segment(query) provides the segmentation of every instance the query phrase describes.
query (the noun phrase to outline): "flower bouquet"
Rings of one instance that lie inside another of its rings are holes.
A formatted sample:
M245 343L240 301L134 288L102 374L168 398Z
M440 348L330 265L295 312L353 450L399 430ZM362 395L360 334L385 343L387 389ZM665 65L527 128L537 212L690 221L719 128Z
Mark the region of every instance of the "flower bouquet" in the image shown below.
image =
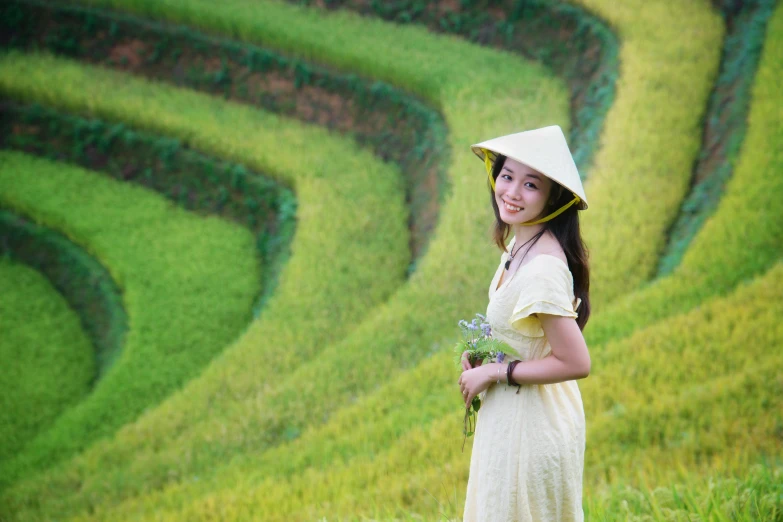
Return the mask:
M455 362L459 370L461 369L462 353L467 351L468 360L473 368L478 361L502 363L511 352L507 344L497 339L492 338L490 326L484 315L477 313L473 321L460 320L458 324L463 336L463 340L458 342L454 347L456 354ZM472 399L471 403L466 409L464 420L464 427L463 452L466 438L474 435L476 415L481 406L481 399L480 394Z

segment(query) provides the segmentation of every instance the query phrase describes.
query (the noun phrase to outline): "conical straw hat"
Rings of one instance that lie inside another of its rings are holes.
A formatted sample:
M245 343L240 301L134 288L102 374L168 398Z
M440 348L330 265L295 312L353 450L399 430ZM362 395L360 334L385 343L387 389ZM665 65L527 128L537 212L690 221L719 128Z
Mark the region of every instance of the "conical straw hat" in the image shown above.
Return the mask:
M588 206L581 180L561 127L557 125L545 127L499 137L470 146L473 152L490 167L490 163L485 161L487 157L493 163L498 153L527 165L568 189L579 198L577 208L584 211ZM494 183L489 172L491 184L494 189Z

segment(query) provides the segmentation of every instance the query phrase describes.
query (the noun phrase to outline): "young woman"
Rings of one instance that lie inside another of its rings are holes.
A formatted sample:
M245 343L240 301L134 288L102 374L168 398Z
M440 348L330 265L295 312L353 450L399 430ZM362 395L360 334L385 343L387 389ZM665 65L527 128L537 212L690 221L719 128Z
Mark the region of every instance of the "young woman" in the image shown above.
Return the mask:
M494 240L503 253L489 289L487 316L494 337L506 342L516 353L502 362L471 365L463 353L463 371L458 381L466 408L479 393L483 398L476 422L463 520L467 522L493 521L556 522L583 521L582 497L585 439L585 417L577 380L589 376L590 358L582 332L590 313L587 253L580 234L578 211L588 208L582 184L560 126L551 126L496 138L471 147L486 164L495 219ZM514 234L507 249L505 245L509 234Z

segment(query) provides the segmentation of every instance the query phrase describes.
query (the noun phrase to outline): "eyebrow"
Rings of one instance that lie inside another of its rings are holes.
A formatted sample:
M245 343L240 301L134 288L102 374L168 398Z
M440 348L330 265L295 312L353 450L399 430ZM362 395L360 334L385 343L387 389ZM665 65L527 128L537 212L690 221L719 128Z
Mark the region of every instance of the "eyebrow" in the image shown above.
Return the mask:
M536 179L540 181L541 181L541 179L539 175L533 173L529 173L525 175L527 176ZM515 172L506 166L504 166L502 170L507 170L513 174L517 174Z

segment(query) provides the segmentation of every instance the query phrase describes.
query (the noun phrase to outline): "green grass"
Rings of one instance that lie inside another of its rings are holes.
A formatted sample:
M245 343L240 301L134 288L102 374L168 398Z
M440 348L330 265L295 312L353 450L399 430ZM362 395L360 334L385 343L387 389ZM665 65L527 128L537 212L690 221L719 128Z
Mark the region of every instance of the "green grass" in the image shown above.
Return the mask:
M77 57L80 62L114 68L227 99L330 128L331 132L349 135L381 159L399 164L406 188L412 261L408 271L412 271L436 222L441 197L448 189L444 179L449 150L444 144L447 131L439 113L409 93L385 83L335 70L260 46L107 9L32 0L15 0L0 7L0 14L15 48L47 50L55 54ZM94 143L111 157L124 179L136 169L147 167L156 174L136 176L185 204L194 203L204 209L202 197L211 195L228 203L218 209L221 216L229 215L256 228L263 225L270 210L287 206L276 188L244 185L238 198L233 186L214 186L215 174L222 174L213 157L187 165L196 159L184 153L188 144L158 136L164 151L163 164L152 163L160 153L157 146L150 153L141 148L134 156L118 152L118 144L128 143L120 125L106 125L107 136L100 124L91 123L75 138L82 147L59 143L58 154L93 150ZM47 111L24 111L36 118L57 119L43 126L48 132L37 132L34 138L47 141L53 129L72 138L60 121L71 123L71 119L53 116ZM4 123L11 135L10 143L31 144L30 131L38 131L38 126L19 125L13 117ZM138 50L139 64L128 71L126 56L117 60L117 54L129 50L128 42L145 47ZM271 245L288 243L288 236L273 228L274 236L268 245L264 235L258 243L265 259ZM272 292L274 277L264 274L266 294ZM237 165L227 174L242 173L243 166ZM202 172L205 167L214 167L215 171Z
M723 3L725 10L735 12L728 14L729 30L724 40L720 74L710 97L709 108L704 120L704 141L698 161L694 167L690 190L669 233L668 244L658 263L658 277L668 275L680 262L689 245L708 217L714 213L724 192L725 186L733 173L745 135L748 110L751 98L750 93L762 50L767 22L775 7L775 0L755 0L734 5Z
M94 351L95 371L93 382L99 380L121 353L123 340L127 331L127 314L123 307L121 291L105 267L81 247L58 232L39 226L25 218L0 208L0 235L4 236L0 248L0 253L33 269L43 275L64 299L77 315Z
M582 8L561 0L503 0L494 2L493 9L488 9L484 2L463 1L456 3L446 1L426 2L407 0L396 2L366 2L362 0L330 0L326 2L314 2L310 0L288 0L288 3L317 7L323 10L351 10L367 17L375 17L399 24L423 26L433 33L451 35L479 45L505 50L531 61L541 63L566 82L572 102L570 110L571 127L569 137L574 160L584 179L596 149L606 112L612 103L617 74L619 43L615 35L603 21Z
M296 200L291 190L257 172L249 171L245 166L206 155L190 148L187 142L130 128L121 123L66 113L34 103L22 104L9 100L4 103L3 130L9 135L3 144L5 148L76 165L116 179L150 189L188 211L234 222L247 229L253 234L260 260L262 287L258 288L253 313L255 318L275 289L279 270L289 254L287 250L295 228ZM98 304L107 297L86 298L66 292L74 302L81 300L90 311L83 315L93 322L100 323L99 315L111 315L117 307ZM109 368L118 349L117 336L113 334L108 342L98 338L99 370L102 375ZM60 260L69 246L53 240L49 250L54 250L54 258ZM83 288L91 285L69 278L69 284ZM68 267L69 262L61 260L62 271L77 272ZM46 239L36 237L36 242L44 246ZM48 261L44 255L43 265Z
M591 402L595 389L622 383L626 377L637 380L676 367L693 372L698 368L691 359L700 346L718 346L732 325L714 328L736 314L734 333L723 344L726 354L705 353L699 363L713 372L710 376L665 373L650 383L622 387L614 396L628 396L625 413L618 408L601 415L587 410L586 498L598 490L597 484L603 476L625 477L630 469L643 469L654 486L669 483L680 462L685 468L724 469L739 475L747 463L765 453L774 454L780 429L783 388L779 378L783 357L768 350L783 343L783 331L774 320L783 310L770 298L781 293L783 265L779 264L754 283L689 314L652 325L624 342L617 352L625 355L626 367L624 374L605 361L603 350L594 356L595 375L580 384L586 404ZM319 514L347 516L371 511L372 505L435 515L431 492L444 503L441 481L463 492L467 477L462 474L470 452L461 455L461 407L452 377L449 383L439 377L434 388L451 391L452 407L441 419L415 419L387 404L378 408L377 401L398 391L402 386L385 389L371 403L390 418L379 421L388 427L396 420L398 433L388 429L388 439L367 438L370 429L341 423L307 437L319 442L320 456L297 445L279 448L278 457L288 452L299 464L288 476L263 472L276 466L237 469L220 477L219 484L198 495L183 495L174 489L165 495L144 497L127 508L176 506L177 499L186 498L185 504L170 513L193 520L206 519L215 512L209 507L230 505L237 514L252 509L268 514L268 520L309 519ZM426 411L429 390L423 385L402 399L409 405L418 404ZM746 354L749 332L766 331L765 337L753 339L765 355ZM634 355L635 346L658 350L657 364ZM328 436L338 436L345 445L341 452L334 451L335 445ZM111 518L131 517L135 510L111 512ZM655 397L629 397L639 387ZM728 355L736 353L735 358L747 357L741 367ZM641 375L636 375L626 366L638 364ZM432 379L432 375L423 371L416 376ZM348 439L360 450L349 450ZM668 353L659 348L664 345L673 347ZM351 453L360 453L363 458L351 458ZM329 502L328 512L318 507Z
M690 383L699 383L741 372L758 364L776 343L780 343L783 330L774 318L780 311L777 296L783 294L783 278L778 280L774 278L783 274L777 264L760 282L739 286L730 295L731 299L728 303L725 296L706 299L690 312L662 320L637 330L629 337L604 344L593 358L599 370L580 385L585 401L585 415L593 417L604 414L612 414L639 405L653 405L656 399L674 390L678 392Z
M107 435L162 399L195 374L227 343L241 332L249 320L255 290L260 284L252 236L241 227L213 219L204 219L180 210L150 191L111 180L85 170L4 150L0 155L0 203L20 215L27 216L43 226L61 232L104 264L121 289L130 324L121 357L87 397L62 415L48 428L27 444L22 453L0 465L0 475L5 480L66 457Z
M318 185L309 188L301 174L292 175L301 207L288 275L258 322L203 373L162 405L119 432L113 441L99 443L60 470L38 476L12 488L2 502L18 512L30 506L23 498L29 495L41 500L41 492L82 490L81 500L71 496L69 506L62 505L63 496L45 494L58 517L95 502L95 490L106 503L139 493L133 484L152 489L200 470L208 471L243 454L296 437L309 422L322 422L329 414L371 384L383 368L399 371L436 347L429 339L453 336L455 318L472 312L485 298L486 286L475 274L490 273L497 259L485 231L490 212L485 195L475 190L485 184L480 165L467 146L482 135L513 130L520 123L517 114L526 114L525 125L540 126L554 118L565 125L568 107L565 87L536 66L526 66L513 57L501 56L508 64L509 76L477 85L472 81L498 54L445 39L427 43L467 52L449 53L451 65L469 73L469 77L443 84L448 92L441 104L451 130L450 147L457 152L449 166L453 189L426 257L406 284L384 305L374 310L368 298L385 278L394 277L406 263L394 259L396 235L374 227L397 224L388 185L381 201L362 205L364 212L377 211L383 219L348 213L344 205L328 204L321 213L304 201L324 200L324 190L335 186L345 197L358 198L387 179L367 172L372 157L362 153L360 166L340 166L347 146L323 133L305 142L290 131L272 131L275 124L251 126L243 112L213 102L214 110L197 111L205 97L128 78L101 87L102 96L90 95L104 71L89 69L89 74L64 76L54 59L36 60L31 56L4 62L2 78L12 78L16 95L34 98L38 101L81 108L81 91L95 113L112 120L121 112L130 123L177 135L216 154L243 152L253 166L277 176L287 173L280 161L296 166L318 165ZM59 78L59 85L79 84L81 90L64 90L51 97L45 73ZM338 398L322 407L317 415L303 408L303 400ZM481 253L454 247L465 237L484 242ZM485 103L511 77L515 86L498 103ZM328 260L346 260L344 272L328 273L321 268ZM252 157L260 142L271 157L263 161ZM331 386L355 386L352 391L318 389L325 380ZM217 117L231 125L208 135ZM279 153L284 146L298 154L313 154L307 158ZM280 328L293 320L307 328ZM449 65L432 59L444 73ZM306 372L298 382L292 371ZM314 161L317 152L330 161ZM375 255L380 262L359 261ZM372 277L371 284L360 279L365 274ZM281 402L295 406L287 413ZM182 454L198 455L198 459L183 458ZM430 36L412 29L416 37ZM372 367L374 357L383 363ZM349 306L352 315L340 309ZM365 240L354 247L359 236Z
M278 292L269 300L268 309L247 333L243 354L236 357L244 369L248 367L247 355L255 353L258 363L249 367L291 364L318 350L322 344L351 330L353 323L384 298L404 280L407 251L406 217L401 179L393 167L377 163L369 153L359 151L350 141L332 137L325 132L256 111L178 89L152 84L95 68L86 68L47 56L12 53L2 61L2 88L8 95L76 111L88 110L108 120L118 120L144 128L151 128L187 140L193 145L270 172L295 187L300 205L292 259L283 271ZM294 317L310 326L306 329L290 329L282 326ZM250 274L256 269L236 263L225 263ZM51 84L64 86L57 92L48 89ZM29 467L29 456L17 460ZM270 374L265 380L268 386L275 377ZM253 373L253 383L259 383L257 374ZM333 158L326 165L322 158Z
M610 438L633 426L645 426L652 439L630 439L629 446L648 447L639 453L621 453L613 463L614 479L622 476L629 467L638 466L641 456L649 466L696 458L699 452L718 455L712 465L733 465L733 474L743 471L743 459L732 462L736 441L741 440L746 451L774 451L780 420L774 377L780 373L779 363L772 357L753 358L749 348L762 351L781 344L781 331L776 325L776 296L780 294L781 270L779 266L754 286L736 291L738 298L654 325L625 340L606 347L593 345L595 368L602 366L604 355L617 361L606 369L607 377L592 376L581 384L587 410L608 383L616 388L614 398L638 390L653 394L661 386L637 388L633 383L615 384L611 374L630 379L621 373L638 347L649 347L645 368L654 371L658 382L671 386L666 364L677 361L675 378L686 379L685 368L718 375L699 392L700 401L694 401L698 389L693 387L647 408L636 405L634 417L620 421L608 418L590 432ZM756 83L748 133L739 168L717 213L702 232L688 259L705 267L712 265L711 279L721 286L704 285L703 280L673 280L667 288L685 287L675 295L697 294L691 306L730 289L772 263L781 243L780 226L781 205L775 201L783 189L766 174L779 168L780 157L770 145L783 129L776 107L775 76L781 65L777 29L783 18L779 9L771 32ZM436 449L444 446L460 429L448 419L449 429L427 431L405 446L395 464L405 469L418 460L413 448L426 443L419 456L435 461L431 471L421 480L407 473L398 484L381 483L380 491L398 491L404 481L420 485L420 501L427 497L423 489L439 490L439 471L449 467L434 457ZM636 327L650 323L655 316L668 317L688 309L689 305L662 298L646 304L639 298L637 308L618 308L617 316L633 317ZM700 426L711 426L714 431L706 440L684 439L679 450L655 449L655 430L667 430L657 437L667 440L673 433L694 434L688 423L697 417ZM343 426L308 437L323 442L327 433L357 436L362 454L371 452L362 436L367 429ZM596 468L608 458L617 455L617 440L595 443L598 453L586 470ZM285 502L286 494L302 502L287 485L257 485L271 501ZM751 266L737 274L708 255L713 252L718 259L729 261L732 255L740 255L740 261L752 261ZM684 355L693 359L689 363L663 351L683 344L683 335L690 337ZM295 480L297 484L325 480L317 472ZM726 374L726 366L732 367L732 358L748 371ZM738 218L750 215L754 228L738 227ZM324 499L353 495L350 485L338 494L324 494ZM716 242L714 237L729 234L736 239L728 244ZM740 418L725 417L724 412L743 411ZM420 396L404 398L411 404L427 395L425 390ZM359 463L345 475L356 476L361 468ZM598 314L594 320L602 325L606 314ZM750 397L743 406L730 401ZM343 459L322 457L325 464ZM367 492L365 479L362 488L367 497L378 498ZM649 397L639 397L634 404L643 404ZM378 436L375 448L385 446ZM674 415L667 426L665 413ZM453 464L449 469L463 469L463 465ZM283 495L270 494L275 486ZM463 491L464 483L457 483L456 490ZM756 432L747 431L747 426L757 426ZM332 466L329 480L336 480ZM334 447L337 443L329 442L324 447ZM725 251L714 247L725 244ZM213 493L211 501L220 502ZM635 378L646 378L644 372Z
M777 35L783 30L783 12L779 6L769 23L763 52L753 85L745 139L741 147L733 174L714 214L709 218L691 243L680 264L671 274L617 300L593 318L585 333L590 346L601 344L612 338L624 337L645 324L686 311L715 295L726 295L740 282L762 273L779 259L783 242L783 204L779 201L783 190L783 177L769 174L783 170L783 159L776 144L783 142L783 120L779 113L780 96L778 80L783 72L783 39Z
M583 232L592 254L593 302L596 310L618 296L628 292L653 277L669 228L688 189L691 163L696 159L701 138L700 120L705 111L710 88L717 75L724 28L720 17L707 0L685 3L633 1L618 7L608 0L580 0L575 2L609 23L621 39L620 72L614 104L608 113L586 189L592 210L585 213ZM249 9L246 0L232 0L216 4L203 0L156 2L149 0L87 0L87 4L118 9L220 33L230 37L250 41L385 81L417 93L442 110L447 99L463 96L462 89L487 92L482 102L511 100L522 86L516 83L513 72L497 61L506 52L493 52L447 38L435 38L420 27L401 27L341 10L326 16L322 11L274 2L253 3L264 10ZM471 143L538 124L523 125L519 117L507 132L498 124L491 125L486 133L471 132ZM462 110L470 113L474 122L490 117L478 106L464 105ZM549 116L539 124L564 123L565 118ZM500 78L496 70L504 70L502 81L491 87ZM454 127L444 109L450 132ZM658 132L662 124L668 129L664 134ZM475 172L480 174L480 166L473 162ZM449 40L449 48L438 42Z
M66 409L80 400L89 392L96 368L93 350L89 339L83 330L79 318L45 277L31 268L12 260L7 256L0 256L0 332L0 358L3 362L3 370L0 374L0 427L0 462L6 461L20 451L38 433L49 426Z
M446 39L425 39L420 30L394 28L395 40L404 44L380 49L373 39L393 41L389 26L355 19L346 13L322 18L270 4L269 19L246 21L229 9L211 12L201 4L192 3L171 15L177 7L147 4L142 8L207 27L218 27L244 37L268 38L268 42L370 74L389 77L433 99L442 108L451 132L450 143L455 153L449 171L454 187L428 254L415 275L388 303L369 313L350 335L324 349L319 356L297 367L275 366L275 387L259 385L247 369L251 350L244 341L237 344L232 362L212 366L206 374L137 423L122 429L115 440L95 447L60 470L21 484L1 500L22 510L19 520L63 513L102 516L128 497L116 514L152 513L161 518L242 517L260 516L262 503L273 503L278 516L285 506L315 513L317 506L292 505L302 500L279 484L257 490L268 470L260 469L252 477L241 472L252 467L256 455L269 447L269 464L282 458L287 438L320 440L305 430L333 417L355 422L336 431L349 438L369 429L367 445L401 439L371 474L356 473L369 465L359 460L329 487L344 494L326 509L335 514L374 509L397 500L401 511L439 486L444 471L464 474L466 460L448 462L459 444L461 416L441 416L430 430L427 424L395 433L393 424L375 428L372 423L389 416L388 403L367 393L413 387L412 378L430 374L403 372L434 353L420 368L437 368L456 332L455 321L476 311L486 299L484 280L475 274L490 273L497 260L484 233L489 216L485 195L475 190L481 167L466 149L476 139L565 119L566 110L562 87L535 68L527 69L510 59L508 77L491 76L485 62L503 55L478 50ZM631 237L625 227L637 214L654 225L634 232L629 251L642 245L641 265L623 253L617 265L610 264L618 252L605 247L594 250L593 261L606 292L596 302L609 303L613 293L629 292L645 280L644 267L656 264L646 239L663 237L668 214L657 212L661 204L678 200L677 187L660 199L628 190L629 182L617 172L632 171L639 186L662 178L673 185L687 177L698 139L699 100L704 102L716 61L720 31L707 4L676 6L664 14L656 3L650 13L659 19L634 37L635 24L627 23L621 60L623 77L596 163L603 173L596 180L592 172L587 187L592 209L603 216L585 220L585 235L604 246L603 236ZM194 481L210 480L214 467L226 463L224 490L199 490ZM653 139L654 133L632 125L662 121L672 128L673 141ZM371 481L429 461L437 465L401 476L396 483L376 485ZM662 51L652 45L668 46L675 38L667 31L690 30L704 22L705 31ZM374 404L380 411L365 410L367 424L358 424L360 408L340 413L340 407L357 400ZM317 469L310 469L295 480L309 496L314 480L323 478ZM334 442L347 457L372 450L356 442L356 452L344 440ZM611 14L616 25L626 23L638 10ZM651 156L661 163L654 169L630 169ZM284 473L292 473L317 462L305 456ZM342 466L336 452L322 462L338 472ZM39 504L48 491L75 491ZM413 74L420 67L429 67L433 74L424 78ZM329 38L328 30L338 20L342 32ZM626 202L622 207L596 204L616 199ZM280 24L279 13L302 15ZM679 60L669 68L659 53ZM149 435L154 433L162 445L150 446ZM639 325L654 322L654 316L638 318ZM374 389L379 380L389 381L389 388ZM371 61L373 51L389 61ZM473 250L457 247L485 241ZM368 508L366 499L376 493L374 506ZM401 412L399 422L414 421ZM644 70L656 64L654 76ZM433 401L446 400L444 390ZM666 167L677 167L670 178ZM453 448L442 442L454 438ZM638 312L626 309L626 318Z
M164 520L167 515L197 518L214 511L214 506L223 506L239 518L252 509L261 510L265 502L271 504L283 518L285 506L299 507L302 500L297 491L315 494L309 485L327 480L316 468L328 468L329 481L340 484L336 474L343 462L380 451L401 434L406 441L388 466L373 460L373 478L396 474L398 469L409 469L417 459L431 459L433 466L419 474L404 474L394 484L382 483L368 494L368 479L360 473L368 466L361 457L340 477L345 477L344 490L321 493L323 502L343 497L343 511L333 505L329 514L362 512L369 507L361 502L367 496L384 505L376 494L387 494L387 504L401 505L406 498L418 506L427 505L428 491L440 490L442 479L453 477L457 492L465 490L452 474L465 465L453 462L444 465L437 457L437 447L457 451L444 441L459 438L459 414L445 417L430 430L420 428L430 404L420 406L421 415L407 415L403 409L428 396L438 410L441 397L429 397L427 393L447 386L446 356L440 366L434 356L413 371L340 413L326 427L306 432L301 439L269 451L258 459L247 458L233 463L202 487L190 479L159 494L143 496L124 505L119 512L128 515L146 510L158 512ZM775 389L763 385L764 375L774 376L779 370L768 357L753 367L753 361L738 361L749 365L746 373L716 375L700 393L701 400L691 403L698 389L684 387L682 394L670 394L648 408L639 405L626 414L634 416L629 423L598 423L595 433L628 438L621 430L628 426L645 426L652 439L635 439L641 449L618 454L614 467L617 475L643 459L646 463L669 462L672 449L656 450L655 437L671 438L673 433L688 433L689 419L701 414L700 423L714 421L714 431L704 448L719 456L712 465L733 465L735 474L744 460L721 463L727 442L743 434L742 426L749 422L760 427L757 433L745 431L746 460L753 457L753 448L774 447ZM677 303L657 313L664 317L672 317L607 347L595 346L596 362L606 349L607 363L615 356L616 367L608 366L606 371L621 372L622 365L618 356L631 353L636 346L677 347L683 332L691 336L683 355L699 358L698 348L707 342L713 350L709 357L712 373L731 362L731 356L741 357L747 342L743 336L763 331L771 338L753 338L758 349L780 344L778 329L769 328L776 309L767 306L780 293L775 285L780 279L780 267L752 287L736 289L729 300L714 299L718 293L698 284L691 292L704 292L694 304L707 300L716 302L705 309L697 309L682 317L675 316L692 307ZM773 200L782 189L764 183L764 170L748 166L775 164L776 157L763 137L779 132L780 123L770 106L777 95L768 91L779 54L772 43L760 70L756 85L748 140L743 149L742 163L719 210L699 237L703 244L715 245L709 234L720 234L730 227L738 213L752 211L771 218L781 209ZM753 246L746 259L755 252L761 259L752 271L744 271L745 278L770 265L775 250L764 245L780 244L776 219L763 220L751 237ZM739 420L721 416L721 411L735 411L739 406L726 402L743 395L733 385L760 399L766 392L770 399L746 410ZM683 439L674 457L691 460L700 450L693 440ZM724 277L723 288L734 288L741 279L730 272L719 272L716 266L714 278ZM625 308L625 317L634 316L638 326L654 323L655 317ZM436 368L444 370L431 390L420 383L415 392L410 391L423 376L432 378ZM654 436L653 428L667 411L672 413L662 435ZM660 378L666 379L665 364L673 358L671 353L652 368ZM586 405L601 382L584 381ZM373 412L385 412L377 421L359 422ZM755 205L765 188L769 203ZM295 477L294 488L280 480L287 476ZM701 255L691 254L692 259L710 260L703 249ZM600 447L609 452L617 446L607 441ZM739 241L735 250L727 249L726 256L741 252ZM643 404L649 397L639 397L635 404ZM657 303L649 303L640 309L649 310ZM623 409L614 407L610 416ZM759 192L747 190L758 185ZM657 362L653 356L647 365ZM745 310L734 318L737 310ZM689 376L680 373L681 380Z
M598 497L589 499L585 511L587 520L605 522L620 520L631 522L653 521L692 520L696 516L706 522L733 522L778 521L783 513L781 500L783 479L783 465L779 462L761 460L750 465L742 475L686 473L675 482L666 486L639 488L619 482Z
M718 298L691 313L653 324L624 341L605 347L594 356L595 375L579 384L585 397L589 441L585 483L596 493L603 477L622 480L628 469L644 469L658 485L673 478L657 469L677 471L681 465L693 469L710 455L712 466L731 465L735 474L762 452L774 452L781 419L773 413L779 410L783 390L775 379L783 362L778 353L769 353L769 347L783 344L783 331L773 320L783 312L774 298L783 291L783 265L779 265L753 284L740 287L729 298ZM370 500L386 510L395 505L430 506L428 492L441 491L439 479L456 480L456 471L464 468L460 453L461 407L454 389L455 372L441 353L337 413L325 426L308 430L298 439L257 455L244 455L210 476L191 477L163 491L143 495L112 510L98 511L98 517L121 519L166 512L169 518L201 519L215 514L210 506L230 506L236 516L256 510L272 521L316 517L315 506L330 502L340 514L372 512ZM761 331L766 335L754 338L755 354L748 346L749 333ZM371 495L359 495L368 485L374 488ZM629 361L643 371L628 370ZM451 475L440 477L441 470L450 470ZM622 404L610 399L623 396ZM464 481L455 486L464 492ZM416 487L406 485L415 478Z
M593 471L597 480L612 483L619 479L634 480L626 477L629 468L646 474L648 482L658 487L676 479L675 474L682 469L708 473L716 471L742 476L749 463L760 457L780 457L779 440L783 425L779 413L783 407L783 383L780 379L783 362L779 354L765 354L736 372L708 379L698 384L676 382L682 390L678 392L667 389L647 405L635 403L614 413L596 418L590 432L595 450L586 459L585 466ZM782 336L779 331L774 340L779 345ZM590 491L597 491L601 488L593 484Z
M717 213L707 224L686 259L691 267L688 280L682 273L665 283L670 294L661 293L659 299L649 301L649 290L639 291L633 307L620 300L614 316L607 319L610 314L597 314L593 320L596 325L606 325L601 336L605 341L615 336L627 335L635 329L653 322L656 317L670 317L689 309L712 296L726 294L742 280L761 272L780 256L782 206L776 201L783 188L768 176L769 172L779 170L781 158L772 144L783 129L777 107L779 95L775 88L780 62L779 26L783 19L779 10L769 34L764 56L755 85L748 137L743 148L740 164ZM620 357L634 353L634 348L654 340L662 348L675 346L683 334L690 336L691 367L701 371L718 371L734 357L742 358L752 341L754 349L762 350L779 345L781 332L776 326L773 301L780 276L779 267L771 276L742 294L747 302L740 300L718 312L714 306L706 312L695 311L687 316L662 322L667 328L659 334L655 325L625 341L617 342L614 349L591 343L596 368L600 366L605 349L609 358L614 353L619 358L613 373L618 374L623 367ZM702 422L709 422L710 416L714 417L717 434L711 445L721 442L725 445L737 432L738 426L730 420L721 420L721 412L732 404L724 402L733 395L726 384L737 379L747 387L755 381L763 383L763 375L752 372L761 369L751 366L748 374L725 375L717 378L703 396L705 401L687 409L687 395L674 404L683 412L683 421L702 410L704 416ZM749 409L741 420L767 419L773 424L760 425L761 434L767 436L747 444L748 449L765 442L767 448L774 444L775 422L781 422L774 414L776 402L767 402L765 407L754 412ZM588 413L594 394L602 393L599 389L605 380L594 375L581 384ZM416 482L431 490L439 488L438 471L442 466L438 463L429 474L430 482L423 480ZM446 439L439 439L433 429L421 438L429 442L429 449L443 446ZM367 429L352 425L350 434L362 441L362 454L371 452L362 436ZM326 434L347 433L345 425L311 435L311 439L323 442ZM748 389L747 396L759 398L776 393L774 388L758 388ZM655 370L659 380L665 380L668 374L664 365L672 359L660 357ZM660 415L666 408L647 411L647 426L660 422ZM678 452L676 457L685 458L698 452L699 448L691 443ZM614 317L632 321L633 327L612 329ZM631 458L624 458L615 468L620 473L636 464ZM421 396L406 397L410 404L415 404L433 390L423 390ZM711 352L699 359L699 348L709 340ZM619 430L638 424L639 418L617 424ZM596 447L611 454L616 446L608 442ZM632 386L627 385L615 391L615 397L634 390ZM598 432L611 434L611 424L602 425ZM444 430L451 438L459 430L453 424L450 430ZM650 448L647 462L655 463L654 450ZM375 448L384 446L383 439L376 435ZM729 390L719 402L717 392L724 388ZM696 279L696 267L708 274ZM713 364L701 369L702 359L706 359ZM657 361L651 350L647 364ZM659 456L664 463L669 461L665 451ZM397 486L385 484L380 488L385 491ZM754 225L749 228L738 224L746 221ZM402 451L411 463L416 458ZM322 477L308 475L308 480L315 481ZM778 366L771 366L772 375L779 371ZM679 366L680 379L687 377ZM422 454L432 459L432 454L422 450ZM703 318L692 323L699 312ZM656 389L644 388L647 393L654 393ZM414 480L411 476L405 475L403 481ZM450 469L463 469L463 465L455 465ZM329 442L326 447L334 447L337 443ZM753 364L753 360L743 361L739 363ZM748 266L735 272L745 262ZM348 488L343 494L350 495L352 491ZM402 425L401 432L405 432L407 425ZM398 463L407 470L408 464ZM286 451L281 446L280 455ZM362 412L355 412L358 419Z
M591 253L591 300L597 312L615 299L636 289L655 276L659 257L666 244L668 231L688 190L692 165L699 152L701 140L701 119L705 112L711 87L717 76L724 29L721 18L707 0L680 2L632 0L619 3L608 0L573 0L580 5L602 18L613 28L621 42L619 78L615 100L607 116L601 139L602 145L595 158L585 190L591 208L584 214L583 233Z

